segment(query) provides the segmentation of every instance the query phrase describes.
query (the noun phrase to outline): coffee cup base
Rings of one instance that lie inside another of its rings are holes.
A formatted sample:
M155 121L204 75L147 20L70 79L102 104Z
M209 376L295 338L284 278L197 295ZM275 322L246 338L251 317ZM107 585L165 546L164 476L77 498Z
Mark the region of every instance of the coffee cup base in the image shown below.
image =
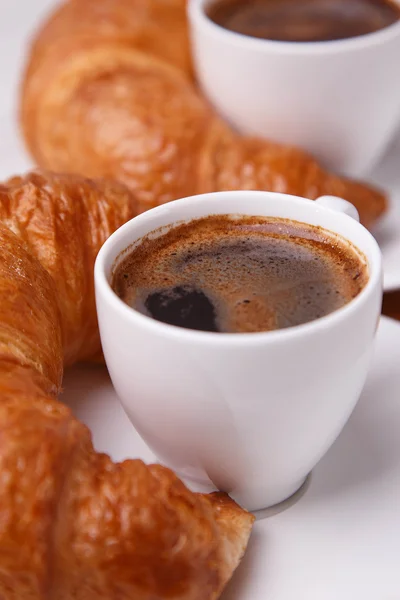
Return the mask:
M295 505L306 493L310 486L312 477L312 473L310 473L301 483L297 490L294 493L284 500L272 506L266 508L253 511L257 521L272 517L285 511L289 509Z

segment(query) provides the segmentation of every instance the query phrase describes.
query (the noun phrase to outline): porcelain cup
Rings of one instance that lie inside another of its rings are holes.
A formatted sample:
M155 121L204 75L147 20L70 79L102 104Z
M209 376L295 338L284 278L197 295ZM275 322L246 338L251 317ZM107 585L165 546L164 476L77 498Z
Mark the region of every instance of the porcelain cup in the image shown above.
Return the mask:
M95 266L95 282L98 317L104 356L116 391L131 422L161 462L170 467L181 477L198 485L213 486L228 493L250 511L269 507L286 499L299 489L307 476L336 439L354 409L367 377L382 302L382 271L380 250L372 235L358 222L356 209L342 199L327 197L314 201L292 196L266 192L235 191L205 194L172 202L145 212L124 225L109 238L100 251ZM359 295L344 307L329 315L306 324L276 331L245 334L228 334L193 331L161 323L130 308L111 289L113 271L130 250L147 234L158 235L179 223L213 214L238 214L280 217L323 227L345 238L365 256L369 271L369 281Z
M366 174L382 155L400 123L400 82L398 60L400 53L400 21L375 33L343 40L305 43L272 41L254 38L233 32L215 24L207 17L207 6L216 0L189 0L188 10L194 62L200 86L221 115L241 132L304 148L333 170L350 175Z

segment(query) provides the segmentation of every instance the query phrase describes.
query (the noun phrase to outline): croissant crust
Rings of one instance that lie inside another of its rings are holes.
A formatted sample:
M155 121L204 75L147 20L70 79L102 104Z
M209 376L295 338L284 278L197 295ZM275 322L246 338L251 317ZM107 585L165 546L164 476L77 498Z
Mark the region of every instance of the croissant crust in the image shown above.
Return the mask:
M140 212L171 200L203 192L238 189L255 189L282 192L314 199L322 195L339 195L350 201L357 207L363 224L370 228L386 209L387 201L383 193L373 187L332 174L302 150L238 135L210 107L194 83L186 15L186 0L69 0L53 13L37 34L33 42L22 86L21 103L21 122L27 145L38 166L56 171L76 172L91 177L110 177L126 184L136 194Z
M2 600L188 600L216 600L238 564L247 544L254 518L224 494L204 495L191 493L171 471L159 465L145 465L141 460L128 460L116 465L108 456L94 451L89 430L75 418L69 409L56 400L61 386L63 364L96 357L100 351L93 291L93 263L100 247L110 233L137 212L137 199L122 185L103 180L93 181L77 176L35 172L22 177L16 177L0 187L0 587Z

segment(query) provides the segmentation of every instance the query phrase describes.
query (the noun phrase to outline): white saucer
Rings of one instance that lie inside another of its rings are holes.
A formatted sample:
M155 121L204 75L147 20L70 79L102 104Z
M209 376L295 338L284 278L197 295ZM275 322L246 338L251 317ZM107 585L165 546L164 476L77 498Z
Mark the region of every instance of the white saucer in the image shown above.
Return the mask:
M396 600L400 597L399 568L400 546L400 324L383 317L380 326L374 362L365 391L352 417L337 441L314 471L308 487L292 507L276 516L265 518L259 515L246 556L224 595L223 600ZM63 399L92 430L96 448L119 460L129 457L140 457L147 461L154 461L153 455L132 427L119 404L105 370L100 367L77 367L65 376Z
M390 209L375 229L374 234L382 250L384 267L384 283L385 291L390 291L400 288L400 130L399 130L381 163L375 170L371 179L390 193Z

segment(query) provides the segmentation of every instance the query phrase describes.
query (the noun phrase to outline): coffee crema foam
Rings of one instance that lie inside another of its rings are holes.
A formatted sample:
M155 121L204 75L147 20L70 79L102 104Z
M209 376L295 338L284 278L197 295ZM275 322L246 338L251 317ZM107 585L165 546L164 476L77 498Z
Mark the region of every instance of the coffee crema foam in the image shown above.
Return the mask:
M226 215L207 217L179 225L156 237L146 236L117 267L113 278L112 287L119 297L129 306L154 319L185 328L224 333L248 333L281 329L306 323L329 314L345 305L358 295L368 281L368 271L365 258L346 240L321 228L283 219Z

